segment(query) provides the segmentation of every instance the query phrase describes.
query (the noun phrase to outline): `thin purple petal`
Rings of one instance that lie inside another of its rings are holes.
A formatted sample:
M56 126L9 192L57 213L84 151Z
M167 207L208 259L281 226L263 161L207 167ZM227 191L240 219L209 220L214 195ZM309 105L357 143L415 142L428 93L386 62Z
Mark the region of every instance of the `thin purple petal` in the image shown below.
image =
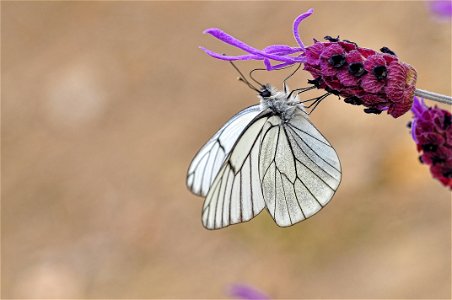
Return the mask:
M249 286L240 284L236 284L231 287L230 291L230 295L235 298L247 300L269 300L270 298L266 295L255 289Z
M278 70L285 67L293 65L295 63L291 63L285 62L287 63L282 63L274 65L271 64L271 60L267 59L264 59L264 64L267 70L267 71Z
M413 104L411 109L416 118L419 118L426 109L427 111L427 107L424 102L423 99L415 96L413 100Z
M264 52L272 54L285 55L291 54L304 51L300 48L296 47L292 47L285 45L272 45L265 47L263 50Z
M418 144L419 143L415 133L416 129L416 118L413 118L412 122L411 123L411 135L416 144Z
M269 71L273 70L271 63L269 59L264 59L264 64L267 70Z
M293 27L293 33L296 40L300 47L304 52L305 48L305 47L302 41L301 40L299 33L299 25L302 21L308 17L313 13L313 9L311 8L305 13L300 15L294 20Z
M420 143L419 142L416 136L417 119L422 118L423 113L428 109L423 99L416 96L414 96L413 100L413 104L411 109L412 113L413 111L414 117L411 124L411 133L412 137L416 144Z
M275 44L277 45L271 45L264 48L263 51L270 53L273 53L281 51L289 51L295 48L293 48L287 45L281 45Z
M203 32L209 34L226 43L236 47L245 51L252 54L257 55L278 61L295 63L299 61L293 58L289 57L270 54L252 47L217 28L209 28Z
M306 58L304 54L305 50L305 47L300 38L298 29L299 25L302 21L313 13L313 9L309 9L306 13L299 15L294 22L294 35L300 47L293 47L286 45L272 45L268 46L262 50L257 49L241 41L217 28L211 28L204 31L204 33L209 34L223 42L249 53L250 54L245 55L229 56L214 52L203 47L199 47L209 55L215 58L228 61L245 60L263 60L268 71L273 70L299 63L306 63ZM272 61L280 62L278 64L272 65Z
M264 59L259 56L250 54L249 55L229 56L214 52L205 48L201 46L199 48L201 49L207 54L215 58L228 61L245 60L261 60Z

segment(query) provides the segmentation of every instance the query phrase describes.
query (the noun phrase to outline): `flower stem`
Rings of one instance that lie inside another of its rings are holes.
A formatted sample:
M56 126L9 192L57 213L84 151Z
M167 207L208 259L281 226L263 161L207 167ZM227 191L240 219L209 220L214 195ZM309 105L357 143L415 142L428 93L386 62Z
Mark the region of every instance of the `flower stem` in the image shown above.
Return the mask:
M418 89L415 90L415 95L420 97L434 101L443 103L447 104L452 105L452 97L435 93L429 91Z

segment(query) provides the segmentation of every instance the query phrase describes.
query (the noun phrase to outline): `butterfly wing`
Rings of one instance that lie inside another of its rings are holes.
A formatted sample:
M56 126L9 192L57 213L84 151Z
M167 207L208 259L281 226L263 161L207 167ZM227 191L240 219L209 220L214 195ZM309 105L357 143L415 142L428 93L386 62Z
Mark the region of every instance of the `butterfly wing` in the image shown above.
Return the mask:
M221 168L210 189L205 200L202 213L202 224L208 229L219 229L234 224L247 221L251 219L256 215L260 213L265 206L265 202L262 194L261 183L259 179L259 155L262 140L269 126L268 119L268 111L264 111L257 115L245 129L236 142Z
M190 165L187 176L187 186L195 195L206 196L215 177L238 138L247 125L262 111L259 105L254 105L243 110L236 114L201 148L195 156Z
M292 225L313 215L323 208L332 198L341 180L341 168L338 156L335 151L329 143L307 118L307 114L297 107L296 113L289 122L282 122L279 117L273 116L268 120L272 125L266 133L262 141L261 151L259 157L259 168L263 197L268 210L278 225L283 227Z

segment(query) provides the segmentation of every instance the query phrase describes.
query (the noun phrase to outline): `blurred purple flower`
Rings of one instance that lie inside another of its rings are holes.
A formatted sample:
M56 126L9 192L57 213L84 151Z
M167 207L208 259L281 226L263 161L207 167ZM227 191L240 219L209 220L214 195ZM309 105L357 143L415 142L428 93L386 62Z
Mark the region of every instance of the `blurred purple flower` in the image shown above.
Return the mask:
M304 63L304 70L308 71L314 77L309 82L318 88L325 89L328 93L342 96L345 102L355 105L364 105L366 113L379 113L385 111L396 119L411 109L417 76L416 70L411 66L399 60L394 52L385 47L381 48L379 52L369 49L360 47L355 43L346 40L342 41L338 38L326 37L327 42L320 42L314 39L314 43L306 47L301 40L298 28L301 22L312 14L314 10L310 9L296 18L293 24L293 34L298 46L292 47L285 45L271 45L261 50L254 48L224 32L216 28L207 29L204 33L210 34L223 42L249 53L244 55L232 56L223 55L201 47L207 54L215 58L228 61L245 60L262 60L269 71L300 63ZM271 61L277 61L277 64L272 65Z
M236 284L231 287L229 294L233 297L237 299L252 300L269 300L270 298L261 292L249 286L242 284Z
M435 0L431 1L428 1L428 4L432 13L441 18L449 19L450 20L452 16L452 1L448 0Z
M436 107L430 107L426 106L423 100L414 96L414 103L412 109L414 116L411 125L411 132L413 139L417 145L418 152L421 153L420 159L422 163L429 165L432 176L440 181L444 185L452 189L452 114L448 111Z

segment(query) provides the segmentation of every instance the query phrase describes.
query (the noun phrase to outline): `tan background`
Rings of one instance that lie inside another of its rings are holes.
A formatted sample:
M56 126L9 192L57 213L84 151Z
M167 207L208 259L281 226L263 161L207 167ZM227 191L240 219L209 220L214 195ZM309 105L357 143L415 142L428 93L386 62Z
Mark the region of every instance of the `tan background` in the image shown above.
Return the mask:
M287 229L278 228L265 212L249 223L214 232L204 230L199 220L203 199L194 196L185 188L185 173L192 156L211 134L235 112L256 102L255 93L236 81L236 74L228 64L207 57L197 47L203 45L220 52L240 53L201 33L206 27L219 27L259 48L275 43L295 44L290 30L294 17L313 6L316 12L301 27L303 40L309 45L311 38L337 34L370 48L389 47L419 71L418 87L451 94L451 24L433 19L424 2L325 2L321 3L257 2L77 2L2 2L2 298L226 298L228 287L237 282L250 284L276 298L449 298L451 287L451 204L449 191L432 179L426 167L419 164L415 147L405 126L411 114L395 119L385 115L373 116L331 97L320 106L311 119L335 147L341 158L343 169L342 183L332 203L319 214L307 221ZM304 86L308 76L301 71L290 83L295 87ZM260 78L279 84L283 75L274 73ZM247 70L260 65L256 63L241 63L240 68Z

